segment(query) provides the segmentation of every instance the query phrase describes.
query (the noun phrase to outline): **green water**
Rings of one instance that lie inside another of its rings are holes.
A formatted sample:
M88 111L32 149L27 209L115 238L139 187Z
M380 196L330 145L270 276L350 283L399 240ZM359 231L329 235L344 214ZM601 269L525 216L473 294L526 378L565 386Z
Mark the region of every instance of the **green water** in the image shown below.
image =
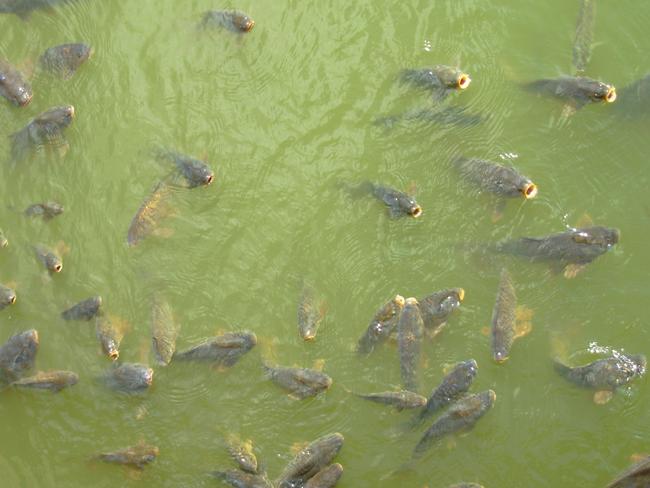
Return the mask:
M42 338L36 369L67 369L80 373L79 384L60 393L6 390L0 394L0 467L3 487L144 486L216 486L207 471L232 467L221 439L230 432L253 440L259 458L274 479L291 458L291 446L337 430L347 439L337 459L346 469L339 486L445 486L465 479L491 487L601 487L629 464L632 453L649 453L650 391L644 376L603 407L593 404L590 391L578 389L556 375L549 359L558 351L578 362L592 358L585 351L590 342L635 353L650 354L647 320L650 203L647 198L648 118L625 119L621 96L613 106L590 106L563 120L561 103L524 92L521 82L570 73L578 1L561 0L333 1L272 1L242 3L81 0L22 21L14 16L0 15L0 56L27 68L50 45L83 40L95 48L94 56L68 83L34 72L32 104L19 110L0 99L0 154L8 154L8 136L51 105L74 104L77 118L66 132L71 148L63 159L40 157L16 168L0 165L0 223L11 243L0 254L0 282L16 282L18 302L0 313L0 341L21 330L36 328ZM401 378L394 343L361 360L352 350L376 309L395 293L417 297L455 285L466 289L465 301L442 335L423 346L422 394L439 384L444 366L473 357L480 366L473 390L495 389L497 404L468 434L438 444L408 470L400 470L422 433L398 429L411 416L351 396L346 390L369 392L397 388ZM141 396L114 393L96 380L110 364L100 353L92 323L64 323L59 312L83 298L100 293L106 310L132 324L121 346L121 359L151 363L149 297L154 290L167 297L181 326L179 349L224 330L249 329L257 334L260 345L227 372L188 363L155 368L154 386ZM544 266L508 259L520 301L534 310L532 334L515 343L508 363L493 364L488 339L480 330L490 322L501 262L474 258L463 243L492 242L503 238L553 233L579 222L586 213L597 223L621 229L621 243L572 281L549 272ZM594 52L586 73L622 88L648 72L650 4L646 2L600 2L597 7ZM175 233L167 239L152 237L134 249L126 246L126 233L134 212L169 168L148 155L155 143L207 158L217 176L212 186L174 193L175 214L163 223ZM487 118L472 128L411 122L387 129L373 125L375 118L433 105L425 92L409 89L396 82L400 69L458 63L474 78L469 90L446 101ZM509 202L500 221L492 223L494 200L461 182L448 164L456 153L496 160L507 158L540 186L538 199ZM309 366L321 358L335 383L318 398L295 401L263 377L260 365L264 355L281 364ZM381 204L369 198L351 199L340 185L370 180L403 189L413 186L424 212L420 220L391 220ZM311 281L327 300L327 316L314 343L304 343L297 335L296 310L303 278ZM159 459L136 476L118 467L88 461L95 453L135 444L141 439L160 447ZM239 7L257 20L254 30L243 38L226 31L202 32L195 27L205 9ZM70 247L62 274L46 278L29 245L38 242L55 245L61 239ZM60 201L67 212L49 222L27 219L17 211L43 199Z

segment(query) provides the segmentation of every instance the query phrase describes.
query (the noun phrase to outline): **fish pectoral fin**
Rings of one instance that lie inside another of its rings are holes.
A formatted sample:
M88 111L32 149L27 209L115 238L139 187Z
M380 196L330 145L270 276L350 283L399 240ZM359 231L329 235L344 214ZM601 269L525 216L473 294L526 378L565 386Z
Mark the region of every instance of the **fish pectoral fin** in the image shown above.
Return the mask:
M530 322L535 311L523 305L516 306L515 315L517 321L526 322Z
M563 274L563 276L567 279L571 279L576 277L579 273L585 269L586 265L584 264L569 264L564 267Z
M506 200L502 198L500 198L497 202L493 211L491 218L492 223L494 224L501 220L503 217L505 209L506 204Z
M446 99L449 94L450 90L443 87L441 87L432 91L432 96L431 94L432 101L436 102L440 102Z
M174 234L174 230L170 228L157 228L152 231L152 235L163 238L169 238L173 236Z
M607 403L611 400L613 396L613 392L608 390L600 390L602 391L598 391L594 394L593 399L594 403L598 405L603 405Z
M532 330L532 326L531 322L527 321L525 322L521 322L516 324L515 328L515 332L514 339L517 339L525 336L529 334Z
M290 450L291 454L295 456L310 444L306 441L301 441L303 442L295 442L290 446Z
M592 217L586 212L581 216L576 223L575 227L578 228L584 228L593 227L594 223Z
M490 335L490 327L485 326L481 328L481 334L486 337Z
M313 364L313 368L315 371L322 372L325 364L325 359L321 358L314 360Z

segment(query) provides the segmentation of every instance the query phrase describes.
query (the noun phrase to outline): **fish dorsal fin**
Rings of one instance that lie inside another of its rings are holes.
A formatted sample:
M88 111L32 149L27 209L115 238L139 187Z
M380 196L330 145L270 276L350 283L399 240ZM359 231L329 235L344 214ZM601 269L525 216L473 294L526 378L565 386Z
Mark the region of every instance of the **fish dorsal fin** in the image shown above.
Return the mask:
M581 216L576 223L576 228L582 228L593 227L594 223L592 217L586 212Z

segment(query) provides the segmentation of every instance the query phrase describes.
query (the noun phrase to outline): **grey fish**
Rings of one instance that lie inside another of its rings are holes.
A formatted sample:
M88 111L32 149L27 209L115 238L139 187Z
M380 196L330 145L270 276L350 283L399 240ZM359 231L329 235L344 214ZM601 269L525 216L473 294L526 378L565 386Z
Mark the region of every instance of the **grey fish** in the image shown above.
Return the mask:
M496 362L501 363L508 359L510 350L515 338L516 314L516 307L517 301L516 294L512 280L508 271L504 268L501 273L497 295L492 315L491 326L492 348L493 357Z
M21 130L11 135L12 141L11 153L13 162L17 162L21 161L32 151L38 150L45 146L64 147L68 146L62 131L70 125L74 118L75 110L72 105L66 105L52 108L40 114L33 119Z
M617 388L626 385L635 378L642 376L645 372L647 364L646 357L642 355L612 357L601 359L580 367L568 367L557 359L554 360L554 366L557 372L569 381L577 385L588 388L613 391Z
M447 488L484 488L483 485L477 484L479 483L467 482L461 482L450 486Z
M63 264L62 259L59 254L55 250L41 244L35 244L33 248L37 257L50 273L57 273L61 272L63 268Z
M138 244L147 237L155 233L159 226L160 221L170 213L170 209L168 201L171 194L171 189L164 182L159 182L151 193L140 206L132 220L127 233L127 245L134 246Z
M321 469L318 473L311 478L304 484L304 488L331 488L335 486L343 473L343 469L342 465L338 463L335 463Z
M635 118L650 117L650 74L648 74L641 79L637 80L621 89L621 99L620 103L616 105L617 112L627 118Z
M0 229L0 249L8 246L9 243L2 229Z
M254 474L258 474L258 470L259 468L257 459L253 451L252 441L248 440L244 442L233 436L231 436L227 442L227 450L232 459L235 461L240 469L248 473Z
M361 354L368 354L374 350L374 348L385 341L396 327L398 320L405 302L404 298L400 295L397 295L376 312L363 336L359 339L357 347L357 352Z
M104 352L113 362L119 358L119 347L128 326L126 322L112 315L98 315L95 320L96 335L101 345Z
M15 303L17 298L16 293L13 289L0 283L0 311L6 307Z
M415 457L420 455L429 448L432 444L445 436L461 430L469 429L486 413L493 407L496 397L494 390L488 390L475 394L471 394L461 399L450 407L445 413L441 415L425 433L415 448L413 455Z
M44 220L49 220L63 213L64 209L63 205L56 202L51 201L49 202L39 203L33 204L26 208L24 212L26 216L33 217L40 217Z
M631 465L614 480L608 484L606 488L648 488L650 485L650 455Z
M418 88L424 89L432 92L434 97L440 99L446 97L449 92L455 90L463 91L471 84L471 79L469 75L465 73L460 69L444 65L437 65L430 68L416 69L408 69L401 72L400 79L402 83L406 83Z
M277 488L290 488L301 486L331 462L341 449L345 438L339 433L334 433L323 436L317 439L301 450L287 466L283 471L276 483Z
M32 98L33 94L31 86L26 80L23 74L4 59L0 59L0 96L2 96L14 104L21 107L29 104ZM2 0L0 0L0 14L2 11Z
M76 373L69 371L64 371L57 370L53 371L38 372L34 375L29 377L25 377L11 383L11 385L17 387L41 389L49 390L54 392L58 392L65 388L75 385L78 381L79 377Z
M236 32L244 33L249 32L253 29L255 22L251 17L242 12L234 10L215 10L211 11L207 11L203 16L201 24L202 27L221 27Z
M134 393L144 391L152 385L154 370L144 365L135 363L124 363L117 366L111 367L106 373L104 378L108 386L114 390L126 393Z
M14 14L23 20L28 20L32 12L41 9L50 9L58 4L68 3L73 0L0 0L0 13Z
M314 340L320 325L325 315L325 311L324 302L317 303L314 289L309 285L304 283L302 293L298 306L297 315L298 330L302 339L306 341Z
M397 327L398 331L398 347L399 351L401 375L403 387L407 390L412 391L418 391L417 369L420 357L420 348L424 327L417 300L411 297L406 299Z
M428 330L435 333L445 325L450 314L461 305L465 295L464 289L460 288L453 288L439 291L425 297L419 300L419 306L424 326Z
M422 213L422 209L415 199L404 192L383 186L374 184L370 182L363 182L352 192L356 193L369 193L382 202L387 206L391 217L396 218L403 216L410 216L416 218L420 217Z
M409 110L398 114L381 117L374 120L374 125L383 127L390 130L403 121L407 123L418 122L429 124L437 124L447 126L452 126L462 128L478 126L488 118L480 114L469 112L466 107L452 106L445 106L440 108L425 108Z
M273 488L273 484L268 479L265 475L253 474L236 470L226 470L224 471L213 471L208 473L213 477L235 488Z
M145 465L154 461L159 454L159 448L155 446L142 443L116 451L98 454L96 458L105 462L132 466L142 470Z
M613 103L617 98L615 86L585 77L572 77L564 76L556 79L544 79L535 81L525 86L530 90L541 93L570 102L576 108L580 108L591 102L600 102Z
M80 66L90 57L93 51L91 47L82 43L69 43L48 48L43 54L40 59L40 63L43 68L49 72L61 78L66 80L72 77Z
M305 368L283 367L279 366L275 367L264 365L264 369L268 378L279 386L291 392L291 394L299 399L302 399L316 395L323 391L327 390L332 384L332 379L327 375L319 371Z
M68 309L62 312L61 316L65 320L84 320L88 321L99 314L102 303L102 298L99 296L93 296L76 304Z
M398 410L418 408L424 406L427 402L426 398L416 393L407 390L397 391L398 392L391 391L367 394L356 394L358 397L378 403L394 406Z
M257 338L254 333L247 331L225 333L216 337L206 339L201 343L186 350L174 354L174 360L207 361L214 363L216 366L229 367L237 363L241 357L252 349L257 343Z
M16 334L9 338L5 344L0 347L0 376L11 381L15 381L26 371L33 367L39 347L39 342L38 331L31 329L26 331Z
M463 179L482 190L496 195L502 197L532 199L538 194L538 187L527 177L522 175L512 167L485 160L472 158L458 157L454 159L454 164Z
M595 0L581 0L581 5L576 26L576 33L573 48L573 63L577 73L585 72L586 66L590 59L593 41L593 37L595 16Z
M478 371L478 367L475 359L470 359L459 363L445 376L440 384L433 391L428 399L425 407L420 413L417 419L418 423L427 418L459 398L468 391Z
M153 297L152 306L152 346L157 363L162 366L169 364L173 356L176 349L176 340L178 335L179 329L174 319L170 305L161 297L157 295Z
M211 184L214 179L214 173L205 162L187 155L182 154L174 151L162 148L157 148L153 150L157 158L167 160L174 164L178 170L185 179L190 188L194 188L198 186L206 186Z

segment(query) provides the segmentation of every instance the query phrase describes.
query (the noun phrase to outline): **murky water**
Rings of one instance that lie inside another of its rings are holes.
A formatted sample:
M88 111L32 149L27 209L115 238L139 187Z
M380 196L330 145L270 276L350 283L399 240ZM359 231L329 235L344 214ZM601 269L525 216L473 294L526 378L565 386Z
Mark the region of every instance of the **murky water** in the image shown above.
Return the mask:
M650 206L647 197L648 117L626 117L645 108L625 102L619 90L648 72L650 3L597 4L595 46L586 74L617 85L620 97L613 106L589 105L570 118L562 118L562 104L522 90L525 81L571 73L572 47L579 2L529 0L264 2L237 4L258 22L250 35L199 31L197 25L203 11L224 6L205 1L177 2L80 0L46 12L36 12L28 22L0 15L0 55L27 69L49 45L77 41L91 43L96 54L70 81L61 82L35 70L33 103L19 110L0 99L0 154L9 155L8 136L51 105L74 104L77 117L66 133L71 148L63 158L42 156L18 167L0 166L0 223L11 243L0 254L0 282L16 282L18 303L0 312L0 341L20 330L37 328L41 338L37 369L70 369L80 374L79 385L60 393L7 390L0 397L0 463L4 486L216 486L206 472L231 466L222 439L229 432L254 440L258 456L274 479L291 457L291 446L335 430L347 440L338 458L346 470L339 486L445 486L465 479L489 486L602 486L629 463L632 453L647 452L650 392L646 377L636 381L604 406L594 405L591 392L572 386L554 373L550 358L557 353L578 363L596 357L585 352L591 342L635 353L650 353L647 319ZM400 384L399 362L394 343L361 360L352 350L375 310L395 293L417 297L454 285L467 290L464 304L442 335L424 345L421 381L424 395L440 382L445 366L474 357L480 368L473 390L495 389L496 405L469 434L435 445L421 460L401 470L422 433L399 429L411 416L357 398L347 393L392 390ZM120 350L123 360L151 362L149 298L155 290L167 297L181 326L179 349L224 330L247 329L256 332L260 345L227 372L188 362L156 369L153 389L138 397L108 391L97 379L110 363L99 351L92 324L63 322L59 312L79 300L100 293L106 310L132 324ZM571 281L539 264L476 258L466 250L478 243L513 237L554 233L580 222L587 213L595 223L620 228L621 243ZM156 143L209 159L217 177L210 187L174 192L174 213L164 223L172 237L152 237L133 249L126 246L127 227L142 201L171 168L149 156ZM405 121L378 127L374 119L435 106L426 93L397 83L400 69L458 63L474 78L469 90L444 102L485 118L480 124L467 126ZM508 202L502 219L493 224L494 200L460 181L448 162L456 154L510 161L540 186L536 200ZM500 269L505 261L514 277L520 302L534 310L532 334L515 343L508 363L494 365L483 327L489 325ZM308 367L321 358L335 383L318 398L296 402L262 376L261 359ZM391 220L381 204L369 198L352 199L341 186L369 180L404 189L413 187L425 213L419 220ZM327 315L314 343L304 343L297 334L296 311L303 279L309 280L327 300ZM95 453L135 444L141 439L160 446L160 458L139 474L89 461ZM62 239L69 247L62 274L48 278L30 250L33 243L55 244ZM43 199L60 201L67 211L52 221L29 220L19 211Z

